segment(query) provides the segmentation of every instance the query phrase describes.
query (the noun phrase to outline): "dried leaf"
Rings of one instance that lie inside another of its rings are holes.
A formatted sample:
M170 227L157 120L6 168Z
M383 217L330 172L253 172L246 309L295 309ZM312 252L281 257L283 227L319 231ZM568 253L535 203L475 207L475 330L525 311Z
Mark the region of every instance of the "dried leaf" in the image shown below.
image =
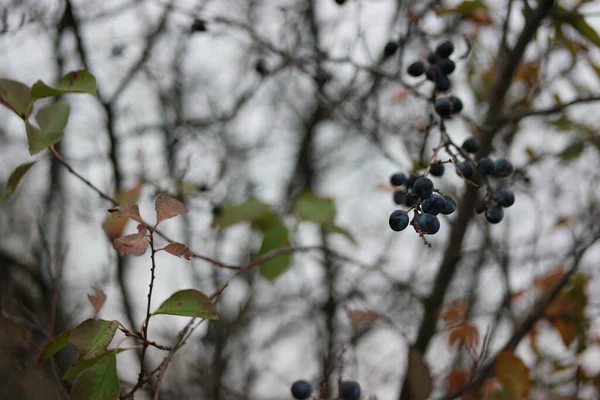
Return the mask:
M576 325L574 321L565 319L557 319L552 322L552 324L559 333L560 334L564 344L568 347L572 344L575 339L576 335L575 328L576 330Z
M460 299L452 302L447 305L443 309L440 314L440 318L447 323L451 325L459 323L463 321L465 316L468 309L468 303L465 299Z
M513 399L524 400L526 399L531 386L530 375L530 371L520 358L510 351L502 350L496 358L494 365L495 374L509 396Z
M90 294L87 295L89 300L95 311L96 315L99 313L103 306L106 300L106 295L102 289L94 287L93 289L95 293L94 295L90 295Z
M130 219L120 218L115 214L109 214L103 223L103 229L110 242L112 242L123 234L127 223ZM137 202L143 183L141 180L132 187L126 191L118 193L116 197L119 203L132 206Z
M170 243L170 244L164 247L164 250L171 254L176 256L178 257L182 257L190 261L193 255L193 254L189 248L185 245L181 243Z
M418 350L412 349L409 352L408 359L407 382L409 387L410 397L413 400L427 400L433 389L433 384L429 368Z
M167 195L162 194L157 197L155 204L156 211L157 215L157 224L167 219L169 219L181 214L187 214L189 210L187 208L182 202Z
M469 375L469 370L465 368L458 368L451 371L448 375L446 379L447 383L447 392L450 394L458 393L467 382Z
M449 345L453 345L456 341L460 340L464 342L467 346L473 349L478 347L479 342L479 332L477 328L469 323L465 323L455 327L451 329L449 335L448 339Z
M140 215L138 205L131 206L126 204L122 204L114 208L109 209L108 212L117 213L119 218L130 218L139 222L144 223Z
M377 321L380 317L380 314L373 310L355 310L345 309L346 313L351 323L355 336L357 336L363 333L372 327L373 323Z
M563 270L562 266L540 277L536 278L534 283L536 288L543 290L547 290L554 286L555 283L559 281L564 274L564 270Z
M148 247L148 242L145 234L146 228L140 224L138 227L138 233L125 236L121 238L118 238L113 241L113 247L118 251L120 255L131 254L129 255L139 256L144 255Z

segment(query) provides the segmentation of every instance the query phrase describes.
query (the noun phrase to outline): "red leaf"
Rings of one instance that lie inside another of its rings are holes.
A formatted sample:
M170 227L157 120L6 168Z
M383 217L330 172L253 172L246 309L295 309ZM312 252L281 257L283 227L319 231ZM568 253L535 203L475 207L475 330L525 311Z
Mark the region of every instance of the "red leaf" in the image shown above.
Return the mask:
M185 245L181 243L172 243L166 246L165 246L163 250L167 251L169 253L178 257L182 257L188 260L192 258L193 254L189 248Z
M466 300L460 299L452 302L447 305L443 309L440 314L440 318L444 320L447 324L454 324L462 322L466 314L468 308L468 304Z
M178 215L183 214L187 214L188 210L186 206L178 200L164 194L160 194L156 200L155 205L157 216L157 224L167 219L172 218Z
M95 311L96 315L99 313L103 306L106 300L106 295L102 289L94 287L95 294L93 295L87 294L88 298Z
M449 345L453 345L457 340L461 340L465 342L466 345L473 349L477 348L479 341L479 332L477 328L469 323L464 324L451 328L448 339Z
M130 206L126 204L122 204L114 208L109 209L108 212L114 213L118 213L118 217L123 218L130 218L135 220L141 223L144 223L140 215L138 205Z

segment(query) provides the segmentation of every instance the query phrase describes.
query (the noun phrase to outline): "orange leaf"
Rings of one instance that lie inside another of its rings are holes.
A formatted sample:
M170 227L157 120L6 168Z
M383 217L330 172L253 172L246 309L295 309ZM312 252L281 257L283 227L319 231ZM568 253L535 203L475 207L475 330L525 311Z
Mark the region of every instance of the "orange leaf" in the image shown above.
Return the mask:
M351 323L355 336L357 336L362 333L369 329L380 317L380 316L376 311L372 310L355 310L345 309L346 313Z
M575 306L573 300L569 297L567 292L561 292L547 307L545 310L545 316L549 318L558 318L563 317L567 314L569 314L574 310Z
M157 215L157 224L167 219L169 219L181 214L187 214L188 210L186 206L178 200L164 194L162 194L157 197L155 204L156 211Z
M479 343L479 332L477 328L469 323L464 324L451 328L448 339L449 345L452 345L458 340L464 341L466 345L471 348L476 348Z
M496 378L487 378L483 383L481 389L481 394L484 396L492 396L498 392L503 388Z
M456 300L446 305L440 314L440 318L449 324L454 324L459 323L463 321L467 311L468 307L468 302L462 299L460 300Z
M433 389L433 384L429 368L422 356L416 349L410 349L408 357L407 381L409 388L410 395L411 400L427 400Z
M576 335L575 330L576 326L574 321L565 319L557 319L551 323L560 334L562 339L565 346L569 347L574 340Z
M497 355L494 365L495 374L509 396L513 399L522 400L526 399L531 385L530 376L530 371L520 358L512 352L507 350L503 350Z
M469 370L465 368L458 368L451 371L446 378L447 382L447 393L452 394L459 392L467 382L469 375Z
M102 308L106 300L106 295L102 289L94 287L95 294L93 295L87 294L88 298L95 311L96 314L98 314Z
M178 257L182 257L188 260L190 260L191 259L193 255L190 249L185 245L181 243L172 243L164 247L164 250L171 254L176 256Z

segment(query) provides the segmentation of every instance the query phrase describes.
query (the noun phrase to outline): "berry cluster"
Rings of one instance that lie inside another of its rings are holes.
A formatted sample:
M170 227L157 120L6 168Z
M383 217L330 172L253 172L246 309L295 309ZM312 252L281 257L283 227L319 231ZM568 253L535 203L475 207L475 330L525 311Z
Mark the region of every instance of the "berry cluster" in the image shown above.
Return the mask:
M355 381L347 380L339 382L338 391L338 396L340 400L358 400L361 395L361 387L359 383ZM313 387L307 380L298 380L292 384L291 391L293 398L299 400L306 400L310 398L313 392Z

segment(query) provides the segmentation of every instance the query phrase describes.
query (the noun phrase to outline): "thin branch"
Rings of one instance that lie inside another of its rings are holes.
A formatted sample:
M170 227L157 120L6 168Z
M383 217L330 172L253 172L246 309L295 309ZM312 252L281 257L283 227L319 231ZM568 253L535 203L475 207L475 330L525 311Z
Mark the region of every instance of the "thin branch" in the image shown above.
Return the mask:
M554 106L541 109L529 109L516 111L501 118L501 123L513 123L519 121L524 118L532 116L542 116L549 115L561 112L572 105L593 102L600 101L600 96L589 96L587 97L578 98L568 102L555 105Z

